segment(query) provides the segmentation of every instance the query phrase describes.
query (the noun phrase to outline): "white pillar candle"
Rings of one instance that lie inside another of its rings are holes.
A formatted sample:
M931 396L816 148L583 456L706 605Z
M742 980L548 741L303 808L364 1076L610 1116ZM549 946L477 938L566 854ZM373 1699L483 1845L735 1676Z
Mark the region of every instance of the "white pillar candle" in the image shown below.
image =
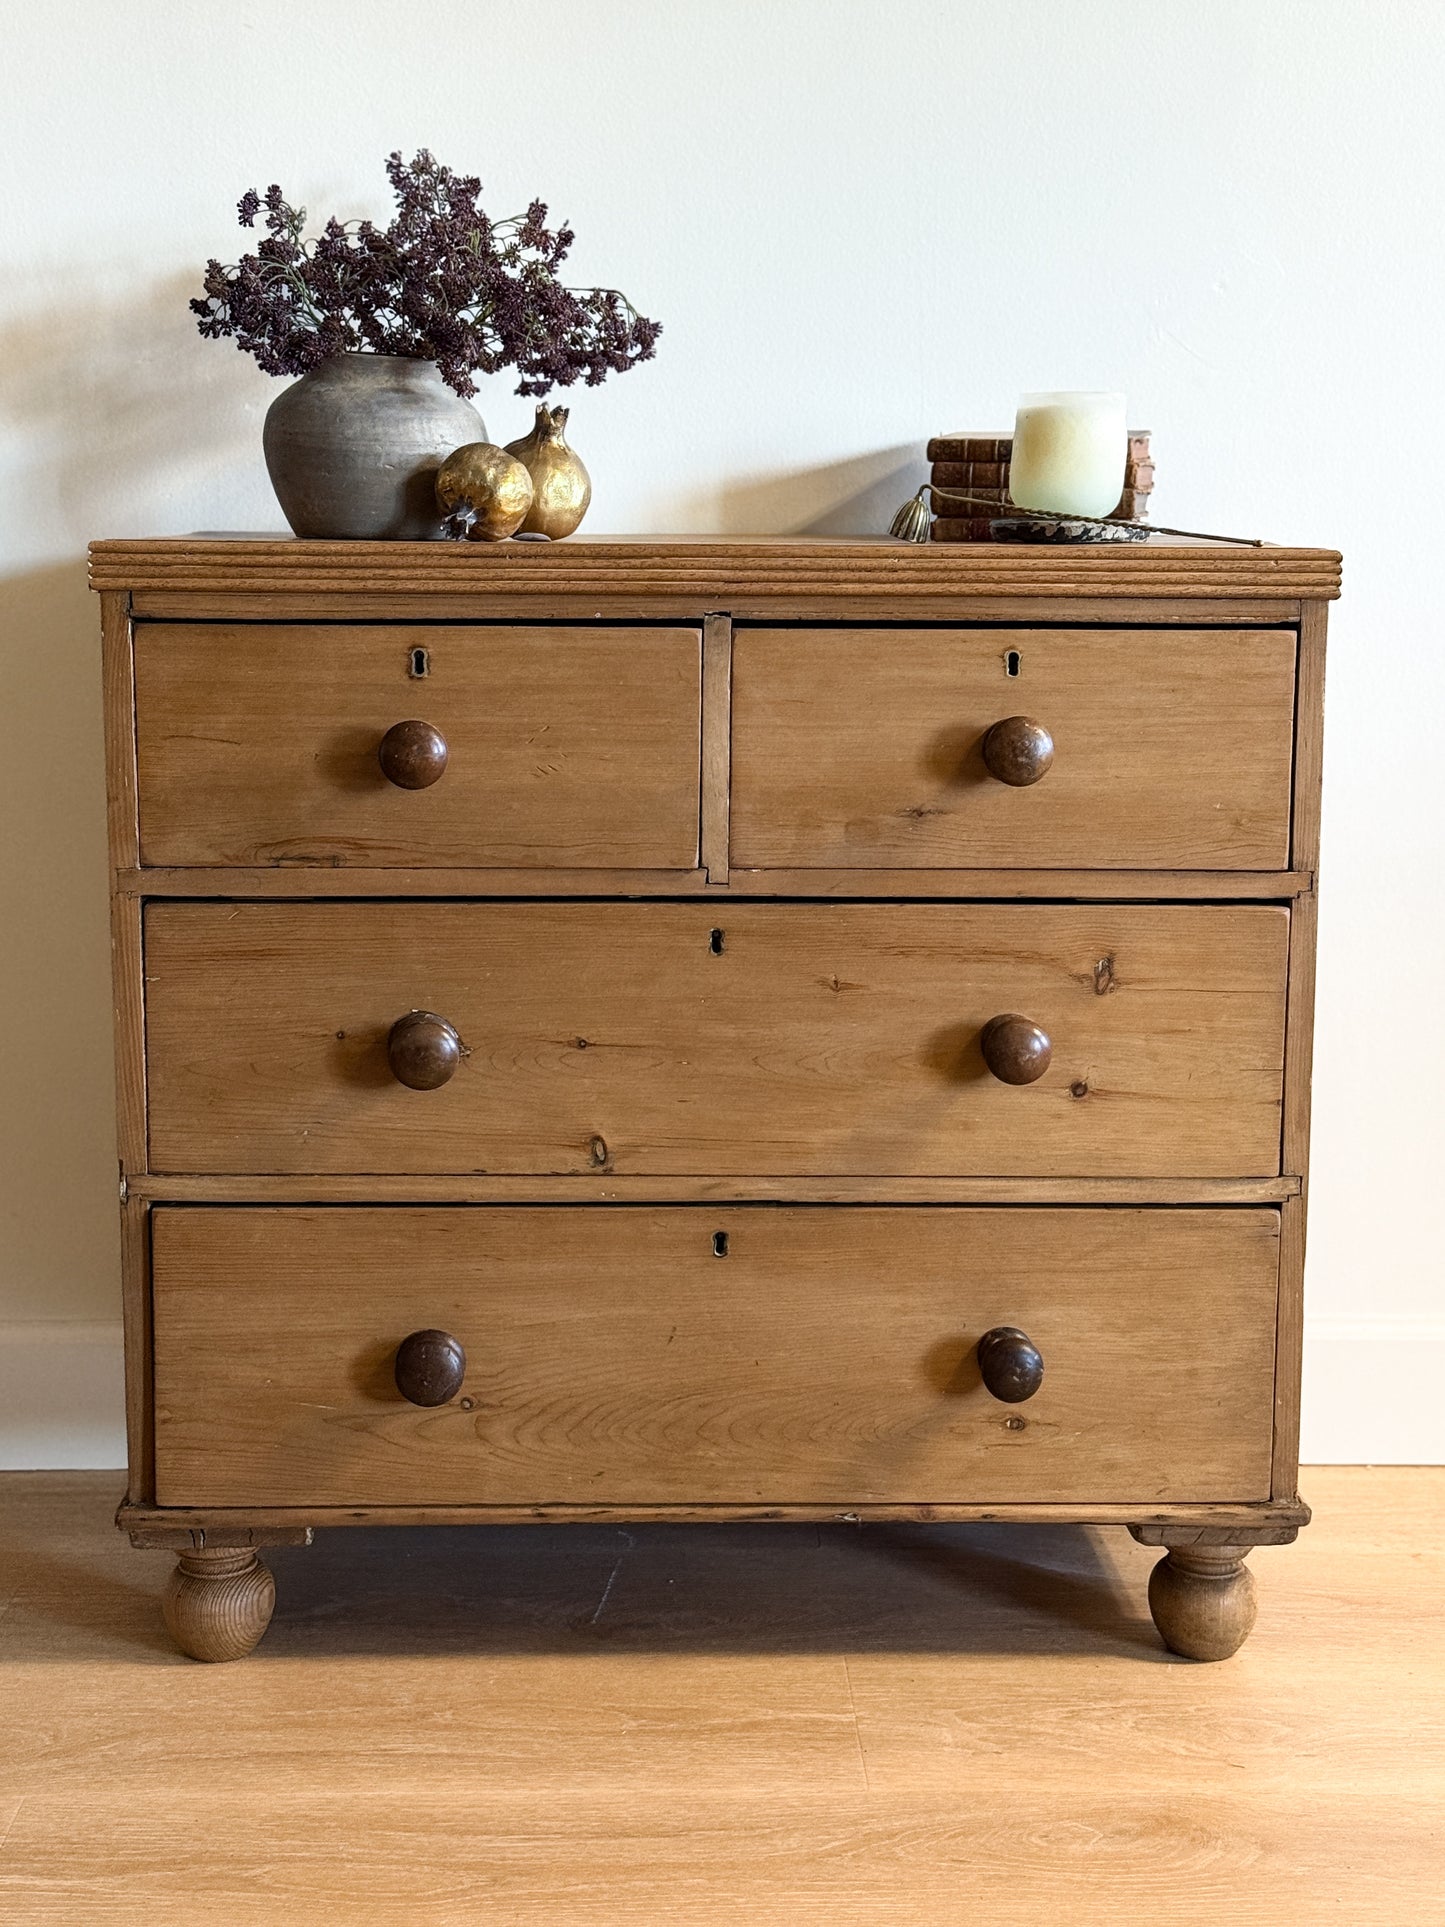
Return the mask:
M1020 398L1009 469L1009 495L1018 508L1104 518L1117 507L1123 490L1127 453L1125 398L1121 393L1030 393Z

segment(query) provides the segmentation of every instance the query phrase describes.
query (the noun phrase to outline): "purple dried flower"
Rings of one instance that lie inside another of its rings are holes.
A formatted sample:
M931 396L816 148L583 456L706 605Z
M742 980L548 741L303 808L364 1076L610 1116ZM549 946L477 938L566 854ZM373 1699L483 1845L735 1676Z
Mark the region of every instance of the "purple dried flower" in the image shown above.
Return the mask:
M422 149L409 164L395 151L384 162L397 210L388 228L328 219L319 238L302 241L306 210L287 204L280 186L247 190L236 207L241 226L251 227L264 207L266 236L233 267L207 261L202 298L189 302L204 338L232 337L270 374L299 375L336 353L364 351L435 360L448 384L464 398L476 393L475 375L516 367L519 394L544 396L553 386L594 385L653 356L662 325L641 315L614 289L566 289L555 276L575 237L567 226L548 232L546 203L534 199L523 215L493 222L479 206L480 179L455 174Z

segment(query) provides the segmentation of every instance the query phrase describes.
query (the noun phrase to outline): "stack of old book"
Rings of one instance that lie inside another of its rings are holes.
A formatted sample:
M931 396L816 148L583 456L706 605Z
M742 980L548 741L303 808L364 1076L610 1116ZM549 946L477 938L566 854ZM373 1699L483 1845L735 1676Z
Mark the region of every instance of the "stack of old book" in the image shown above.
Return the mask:
M934 437L927 446L932 482L937 490L954 490L975 499L967 502L952 502L945 496L933 496L932 541L939 542L990 540L992 519L1016 513L1008 498L1008 477L1012 437L957 433ZM1149 431L1130 431L1123 495L1109 519L1146 520L1154 476Z

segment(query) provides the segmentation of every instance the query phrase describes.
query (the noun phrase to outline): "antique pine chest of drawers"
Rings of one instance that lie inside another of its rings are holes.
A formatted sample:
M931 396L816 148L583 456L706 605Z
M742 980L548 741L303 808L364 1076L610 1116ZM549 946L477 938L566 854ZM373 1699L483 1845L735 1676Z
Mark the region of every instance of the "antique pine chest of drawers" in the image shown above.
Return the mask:
M451 546L197 538L96 544L107 707L130 1474L119 1520L137 1544L177 1549L165 1614L196 1658L240 1657L265 1631L274 1589L258 1551L332 1525L565 1520L999 1520L1118 1523L1163 1552L1149 1596L1165 1642L1196 1659L1233 1652L1254 1616L1249 1548L1292 1539L1308 1515L1297 1494L1297 1429L1325 613L1340 578L1332 552L1164 542L1117 549L709 539Z

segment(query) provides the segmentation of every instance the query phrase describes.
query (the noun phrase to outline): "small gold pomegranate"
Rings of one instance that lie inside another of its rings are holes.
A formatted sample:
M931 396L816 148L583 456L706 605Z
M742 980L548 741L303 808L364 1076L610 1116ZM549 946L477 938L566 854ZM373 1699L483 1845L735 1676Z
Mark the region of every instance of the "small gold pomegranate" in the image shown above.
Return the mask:
M436 497L445 514L444 533L456 539L499 541L509 538L521 527L533 501L533 481L525 465L503 449L488 442L474 442L456 449L441 466L436 479Z
M579 526L590 503L591 485L586 467L566 442L564 432L570 410L564 407L551 408L539 402L533 429L525 436L507 445L507 451L524 464L533 480L533 500L519 532L541 534L555 540L569 535Z

